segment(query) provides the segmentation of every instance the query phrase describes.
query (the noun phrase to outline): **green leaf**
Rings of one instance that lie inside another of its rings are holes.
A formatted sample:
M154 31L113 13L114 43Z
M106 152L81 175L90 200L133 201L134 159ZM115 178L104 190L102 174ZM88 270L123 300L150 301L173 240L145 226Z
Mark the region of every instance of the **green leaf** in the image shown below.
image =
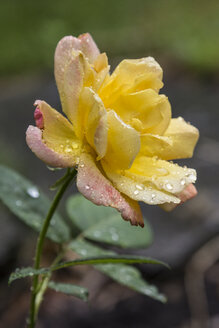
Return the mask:
M15 280L29 276L38 275L42 274L43 275L50 274L55 271L72 266L81 265L95 265L99 264L118 263L143 263L158 264L162 265L167 266L166 264L160 261L153 259L139 256L127 255L118 255L113 252L105 252L101 251L99 256L93 256L85 257L77 259L70 261L60 262L59 264L46 268L35 269L31 267L21 268L22 269L17 268L9 277L9 284ZM89 248L89 243L88 246Z
M80 230L84 231L84 236L92 240L106 243L125 248L135 248L146 247L152 243L153 235L149 224L145 221L145 228L131 226L129 223L124 221L119 213L113 208L95 205L80 195L70 196L67 202L67 211L69 216L73 222Z
M9 285L14 281L18 279L24 278L30 276L30 277L37 274L45 274L49 272L48 270L42 269L37 270L31 267L27 267L23 268L18 268L13 272L10 274L8 283Z
M81 287L76 285L63 283L59 283L52 281L50 281L48 285L49 288L54 290L57 292L61 292L70 295L74 296L84 301L87 301L88 299L89 292L88 292L87 288Z
M136 248L145 247L151 244L152 240L152 232L150 226L146 225L143 230L141 227L131 226L129 223L122 220L119 214L115 213L114 215L105 220L103 220L89 229L84 232L84 236L90 239L95 241L102 242L110 244L124 248Z
M142 279L141 274L138 269L128 265L120 264L97 264L99 265L94 265L94 267L114 280L134 290L164 303L166 302L166 298L163 294L159 293L158 289L153 285L149 284L144 280ZM111 255L115 254L114 252L101 249L82 239L79 239L74 241L69 244L69 248L76 252L78 254L82 256L82 258L86 256L96 256Z
M33 184L25 178L16 172L4 166L0 166L0 198L2 201L11 211L13 213L25 223L36 231L40 231L42 223L45 218L47 213L50 206L50 200ZM63 220L59 214L55 213L51 222L51 224L48 230L47 237L56 242L61 243L68 241L70 238L70 230Z
M79 230L83 231L91 227L95 224L100 222L103 218L106 219L115 214L115 209L114 209L110 207L98 206L94 204L81 195L77 194L69 197L67 201L67 212L72 222L76 225Z

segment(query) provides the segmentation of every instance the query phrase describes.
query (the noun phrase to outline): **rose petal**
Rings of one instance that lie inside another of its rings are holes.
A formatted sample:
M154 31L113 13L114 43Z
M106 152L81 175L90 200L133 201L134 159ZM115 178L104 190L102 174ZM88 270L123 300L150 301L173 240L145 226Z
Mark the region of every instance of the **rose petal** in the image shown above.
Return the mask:
M107 146L107 135L108 131L107 120L107 113L103 104L99 97L91 88L85 87L81 94L80 100L79 115L81 116L80 120L81 124L81 129L85 134L87 141L96 151L98 155L98 159L100 159L105 155Z
M77 185L78 189L86 198L90 200L97 205L110 206L117 209L121 214L124 219L129 221L133 225L137 225L144 226L142 215L137 203L131 200L127 201L112 185L109 180L106 179L97 167L94 160L91 155L87 154L83 154L80 160L80 164L78 168L77 181Z
M73 124L77 125L76 119L80 93L82 89L83 85L84 77L84 60L83 55L79 52L75 52L71 54L71 59L68 59L68 61L61 64L56 64L55 60L55 75L56 81L60 96L62 105L62 109L72 123Z
M138 201L142 201L148 204L153 205L161 204L167 202L176 203L176 204L180 202L179 198L164 191L165 190L160 190L154 185L149 181L145 182L137 176L127 176L126 171L119 171L117 172L113 170L108 164L103 161L101 161L104 171L110 180L112 181L114 186L122 193L126 195L131 199Z
M187 158L192 157L194 149L199 137L199 130L190 124L185 122L183 118L180 117L175 119L171 119L170 123L167 129L164 134L164 136L166 136L172 140L172 146L163 149L163 153L161 154L161 158L168 160L175 159Z
M42 116L43 122L43 127L42 138L47 147L62 155L69 155L77 157L80 156L81 142L76 136L74 132L73 127L67 119L57 111L49 106L45 101L37 100L35 104Z
M111 104L120 95L129 92L129 93L141 91L147 89L153 89L156 93L163 86L162 79L163 74L160 66L151 56L146 58L138 59L132 59L124 60L118 65L113 73L107 81L100 90L100 97L103 99L106 106L107 107L113 108Z
M116 112L122 119L126 123L131 125L135 127L142 133L150 133L162 135L165 131L170 123L171 115L171 107L168 100L166 96L157 94L153 89L148 89L137 92L131 93L122 93L118 90L119 95L113 101L113 97L110 98L110 105L103 99L106 108L113 108ZM135 125L136 119L140 121L139 127Z
M94 63L100 53L100 52L96 44L93 39L89 33L86 33L81 35L77 38L81 41L81 50L88 59L91 64Z
M180 204L168 203L167 203L160 205L161 208L166 211L171 211L177 206L184 203L189 200L193 198L197 195L197 190L193 184L191 184L187 186L178 196L179 197L181 201Z
M76 162L75 161L75 157L64 155L62 155L58 153L46 146L42 139L42 132L38 127L30 126L29 126L26 132L26 141L31 150L35 153L36 156L49 165L55 167L71 167L75 166Z
M111 110L107 112L108 119L107 117L108 125L108 140L107 151L104 160L108 162L110 165L116 169L128 169L132 164L134 160L140 149L140 139L139 132L129 125L125 124L121 119L116 113L115 111Z

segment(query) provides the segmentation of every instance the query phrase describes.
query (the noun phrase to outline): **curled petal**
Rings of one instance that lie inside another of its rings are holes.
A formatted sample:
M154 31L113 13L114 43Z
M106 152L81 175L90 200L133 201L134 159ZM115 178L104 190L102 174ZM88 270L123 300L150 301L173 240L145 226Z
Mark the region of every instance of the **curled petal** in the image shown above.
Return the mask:
M172 142L171 138L158 135L150 134L142 134L140 138L141 138L141 145L140 154L151 157L156 156L159 158L163 159L163 155L165 155L165 150L170 148L171 150Z
M101 161L105 173L113 183L116 188L122 193L126 195L131 199L138 201L142 201L146 203L151 205L167 203L173 203L177 204L181 202L178 197L170 194L162 190L160 190L154 185L149 182L145 182L136 176L132 177L127 176L126 171L122 172L121 171L117 172L111 169L109 165L103 161Z
M96 44L93 39L89 33L87 33L80 35L78 38L81 43L81 50L88 59L90 63L94 63L97 58L98 57L100 53L98 48Z
M121 214L124 219L129 221L133 225L144 225L141 212L137 204L131 200L127 201L112 185L109 180L108 181L97 167L94 160L90 154L82 154L80 164L78 168L77 181L77 185L78 189L86 198L90 200L97 205L110 206L117 209Z
M43 115L42 112L41 112L39 107L36 107L34 114L34 117L37 127L41 129L44 127Z
M57 111L50 106L45 102L38 99L35 103L42 116L43 120L43 128L42 137L44 142L48 147L61 154L65 155L65 154L69 155L71 152L71 156L74 152L74 156L80 156L80 151L81 143L76 136L74 132L73 127L66 118Z
M142 133L150 133L162 135L165 131L170 123L171 115L171 107L168 100L166 96L157 94L153 89L148 89L142 91L131 93L121 93L115 100L111 99L111 106L124 121L128 124L130 124L138 129ZM136 125L136 120L140 121L140 125ZM105 107L106 105L104 101Z
M171 119L170 123L167 129L164 134L164 135L172 140L172 145L169 147L164 147L160 158L168 160L174 159L187 158L192 157L194 149L199 137L199 130L190 124L185 122L183 118L180 117L175 119Z
M138 156L129 170L113 170L108 164L103 161L101 163L106 174L118 190L135 200L145 202L149 204L180 203L180 200L178 196L185 188L187 186L196 181L196 171L185 167L184 168L172 163L154 158L148 157Z
M70 59L61 66L55 63L55 77L61 100L63 113L64 112L71 122L77 126L76 117L77 119L77 111L79 100L80 93L82 89L83 85L84 77L84 60L83 55L79 52L75 52L71 54Z
M119 169L125 169L129 168L132 164L134 160L140 149L140 139L139 132L129 125L125 124L116 113L112 109L107 113L108 119L108 140L107 151L104 160L108 162L113 167Z
M88 142L96 151L98 155L98 159L102 158L105 155L107 146L107 136L108 132L107 119L107 113L103 104L101 100L97 94L90 88L86 87L82 92L81 97L79 113L81 117L80 121L82 122L82 126L84 130L85 135Z
M189 200L193 198L197 195L197 190L193 184L191 184L187 186L178 196L180 199L181 200L180 204L177 204L177 205L173 203L167 203L160 205L161 208L166 211L172 211L176 206L184 203Z
M75 165L75 159L74 157L65 155L58 153L46 146L42 139L42 129L41 131L38 127L30 126L29 126L26 132L26 141L31 150L35 153L38 158L39 158L47 164L54 167L71 167Z
M196 170L185 167L180 167L179 165L163 160L158 159L155 157L138 156L130 169L125 171L125 175L135 180L141 181L144 183L149 183L153 185L158 189L168 193L176 195L180 193L188 184L196 182Z
M151 57L146 57L148 58L123 60L117 67L113 73L102 87L100 91L100 96L104 101L107 107L113 108L111 104L121 94L136 92L141 91L147 89L152 89L157 92L163 87L162 78L163 74L160 65Z

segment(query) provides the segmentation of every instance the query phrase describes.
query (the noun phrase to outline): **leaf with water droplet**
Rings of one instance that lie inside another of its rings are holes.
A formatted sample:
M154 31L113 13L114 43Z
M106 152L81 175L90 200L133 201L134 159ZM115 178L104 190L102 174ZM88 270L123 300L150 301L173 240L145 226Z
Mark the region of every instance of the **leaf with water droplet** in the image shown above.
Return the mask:
M56 292L60 292L69 295L74 296L84 301L87 301L89 293L87 288L67 283L59 283L52 281L50 281L48 285L49 288L55 290Z
M113 208L95 205L80 195L74 195L69 198L67 202L67 211L70 218L79 229L83 231L84 236L92 240L93 240L110 244L124 248L144 248L150 245L153 240L153 234L149 224L145 219L145 226L144 228L132 226L127 222L122 219L120 214Z
M0 166L0 199L11 211L13 213L25 223L31 227L35 230L40 231L42 223L46 216L50 205L50 201L38 188L25 178L16 172L4 166ZM64 222L60 215L56 213L53 218L54 225L50 226L47 235L47 237L56 242L60 243L68 241L70 238L70 230Z
M155 286L149 284L144 280L142 278L140 271L136 268L135 268L130 265L122 264L117 264L110 263L106 264L98 264L94 265L95 268L108 276L117 282L130 288L138 292L164 303L167 301L165 295L161 294ZM105 250L91 244L83 239L79 239L70 243L69 248L73 250L77 253L83 258L85 257L81 251L81 250L86 251L86 257L91 256L116 255L115 252Z

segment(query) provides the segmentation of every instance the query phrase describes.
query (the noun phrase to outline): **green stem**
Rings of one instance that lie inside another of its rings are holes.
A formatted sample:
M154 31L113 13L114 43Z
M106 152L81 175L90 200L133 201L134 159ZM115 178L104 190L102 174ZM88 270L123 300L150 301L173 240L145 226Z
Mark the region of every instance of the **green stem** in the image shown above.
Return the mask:
M44 222L38 238L37 242L34 267L35 269L39 269L40 267L40 262L42 251L43 246L46 235L50 222L57 207L65 191L72 180L76 175L76 171L75 169L71 171L68 168L68 176L56 194ZM36 317L36 298L37 294L38 282L39 278L36 274L33 279L32 288L30 308L30 313L28 325L29 328L33 328L35 327Z

